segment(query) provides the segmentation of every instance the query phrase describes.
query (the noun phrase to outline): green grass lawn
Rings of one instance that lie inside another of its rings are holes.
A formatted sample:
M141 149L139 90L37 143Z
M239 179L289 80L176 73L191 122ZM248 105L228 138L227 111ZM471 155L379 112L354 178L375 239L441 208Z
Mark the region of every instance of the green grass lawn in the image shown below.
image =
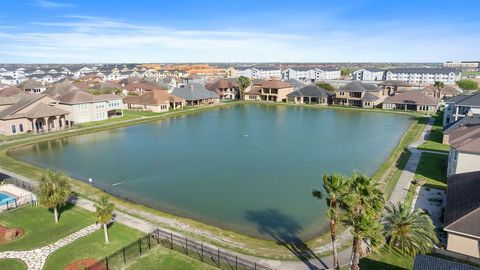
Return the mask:
M127 245L135 241L144 234L139 231L135 230L118 223L114 223L109 229L109 234L110 242L107 246L104 241L104 235L103 228L91 234L79 239L64 247L56 251L50 255L46 262L45 269L50 269L54 270L59 269L64 269L67 265L76 260L86 258L101 259L109 255Z
M378 253L374 253L367 257L360 259L360 268L368 270L407 270L412 269L414 257L405 257L399 253L394 250L390 251L383 247Z
M423 153L419 163L416 171L415 178L423 180L427 184L437 187L442 188L446 188L446 182L447 178L446 174L448 158L448 155L430 153Z
M20 227L24 229L24 235L17 240L6 244L0 245L0 251L13 250L28 250L44 246L54 242L87 226L95 222L93 214L85 210L70 205L61 212L59 224L55 224L53 213L48 210L43 208L26 206L0 214L0 224L9 227Z
M11 270L22 270L27 269L25 264L22 261L14 259L0 259L0 269Z
M126 269L132 270L137 269L150 269L173 270L188 270L192 269L201 270L209 270L218 269L211 266L191 258L178 252L172 251L161 246L159 246L150 252L146 255L140 258L134 263L129 265Z
M435 120L428 138L425 143L424 143L418 147L418 149L436 151L444 152L448 152L450 147L447 145L442 143L443 137L443 111L435 116Z

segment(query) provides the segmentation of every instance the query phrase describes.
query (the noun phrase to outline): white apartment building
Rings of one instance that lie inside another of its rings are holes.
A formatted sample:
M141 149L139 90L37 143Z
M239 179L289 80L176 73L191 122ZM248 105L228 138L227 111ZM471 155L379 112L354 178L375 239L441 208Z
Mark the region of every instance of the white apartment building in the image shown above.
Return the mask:
M461 79L461 71L453 69L435 68L399 68L395 69L387 70L385 74L385 80L397 80L406 82L414 84L433 84L438 81L447 84L453 84L457 81Z
M357 70L352 73L353 79L353 80L368 81L380 81L384 79L384 77L385 71L383 70L373 68L369 68L367 69L361 69Z
M458 62L446 61L448 62L443 63L443 67L445 68L462 69L460 70L470 71L474 71L478 70L480 62L480 61L466 61Z
M264 79L277 78L277 79L282 77L282 73L280 69L272 66L268 66L264 67L239 67L235 68L237 77L239 77L243 76L252 79Z
M309 82L323 80L329 80L340 79L341 75L340 69L334 68L325 68L319 69L321 68L301 67L297 67L295 68L289 68L282 71L282 79L285 80L291 80L291 79L305 82Z

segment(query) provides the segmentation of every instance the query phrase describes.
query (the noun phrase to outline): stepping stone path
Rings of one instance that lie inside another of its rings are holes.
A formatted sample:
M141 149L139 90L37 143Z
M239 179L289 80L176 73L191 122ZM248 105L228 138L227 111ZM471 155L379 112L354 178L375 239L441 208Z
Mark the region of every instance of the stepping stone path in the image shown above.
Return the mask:
M42 270L43 267L49 255L58 249L69 244L74 241L80 238L90 234L96 231L101 228L101 224L92 224L56 242L43 247L31 250L25 251L10 251L0 252L0 259L18 259L23 261L27 266L27 270Z

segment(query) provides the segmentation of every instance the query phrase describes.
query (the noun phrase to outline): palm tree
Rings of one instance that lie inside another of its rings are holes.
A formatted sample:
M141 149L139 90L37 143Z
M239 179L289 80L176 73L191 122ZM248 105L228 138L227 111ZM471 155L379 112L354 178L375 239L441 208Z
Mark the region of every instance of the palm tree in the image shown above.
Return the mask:
M445 86L445 84L443 82L439 81L435 81L434 86L439 90Z
M243 95L246 89L250 84L250 79L247 77L241 76L237 79L239 86L239 99L242 99L243 97Z
M425 253L431 250L438 241L433 223L431 219L426 212L420 209L413 211L404 203L399 203L396 205L391 204L386 207L386 214L384 220L385 234L387 243L390 248L393 247L398 249L402 254L411 256L417 253Z
M362 244L365 239L369 241L368 247L373 250L382 244L382 236L381 238L382 228L381 224L377 221L380 216L385 200L383 194L378 188L378 185L373 179L366 176L355 173L351 177L348 194L344 198L346 219L344 219L344 223L351 227L351 231L353 236L352 252L350 266L350 270L358 270Z
M325 190L326 195L325 199L328 207L327 214L327 218L329 219L329 223L331 236L333 255L333 269L340 269L338 258L338 253L336 243L336 228L339 221L340 213L340 209L344 207L343 197L347 194L349 186L348 178L342 175L336 174L330 175L323 175L323 187ZM324 194L319 190L314 189L312 192L312 196L320 200L324 199Z
M51 171L49 170L41 176L39 185L37 188L37 194L39 201L40 205L49 209L54 209L55 222L58 223L59 219L58 214L58 207L65 205L69 198L71 192L67 177L63 173L56 171Z
M95 215L96 215L97 222L98 222L103 225L104 230L105 242L107 245L109 242L109 240L107 226L111 221L113 217L114 204L109 201L109 196L105 195L101 197L99 203L95 205L96 209Z

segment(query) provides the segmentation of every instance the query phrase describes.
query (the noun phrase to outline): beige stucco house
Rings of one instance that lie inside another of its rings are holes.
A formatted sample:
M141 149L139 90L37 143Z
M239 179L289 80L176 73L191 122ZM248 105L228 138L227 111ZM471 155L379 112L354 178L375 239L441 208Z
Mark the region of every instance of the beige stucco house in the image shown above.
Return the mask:
M330 92L314 84L311 84L292 92L287 95L288 102L292 102L298 104L313 104L328 105L331 101L334 94L333 92Z
M20 95L18 100L14 103L8 106L1 108L0 115L0 134L7 135L15 135L29 132L40 133L61 130L69 126L65 118L69 115L68 111L56 107L57 100L43 94L28 94L26 95Z
M457 128L449 132L449 137L450 149L448 163L447 175L476 171L480 170L480 124L475 124L473 125L465 125Z
M381 88L376 85L372 84L366 84L359 81L353 81L341 87L335 91L334 104L344 106L356 106L364 108L372 108L376 107L381 104L386 97L384 89Z
M222 100L231 100L236 99L239 95L239 84L234 80L225 79L221 78L211 82L207 82L205 85L205 88L216 93L220 98Z
M184 107L186 103L185 99L176 96L169 93L165 90L153 90L151 91L139 96L127 96L123 98L123 101L125 108L130 109L146 111L157 112L164 112L170 109L176 109Z
M480 171L473 172L451 175L448 179L446 201L445 214L444 221L445 225L444 230L448 233L447 246L447 250L454 253L480 259Z
M253 82L249 89L245 92L244 97L245 100L257 100L261 101L282 102L286 102L288 98L286 96L294 91L294 87L290 84L286 82L278 80L259 80L258 82Z
M71 125L76 124L104 120L118 115L122 115L123 106L122 97L113 94L95 95L79 90L72 90L58 97L58 107L63 109L71 113L67 117L67 119Z
M412 111L428 113L428 114L435 113L439 106L440 100L428 95L423 91L413 90L394 94L396 95L387 97L384 101L382 105L383 109Z

